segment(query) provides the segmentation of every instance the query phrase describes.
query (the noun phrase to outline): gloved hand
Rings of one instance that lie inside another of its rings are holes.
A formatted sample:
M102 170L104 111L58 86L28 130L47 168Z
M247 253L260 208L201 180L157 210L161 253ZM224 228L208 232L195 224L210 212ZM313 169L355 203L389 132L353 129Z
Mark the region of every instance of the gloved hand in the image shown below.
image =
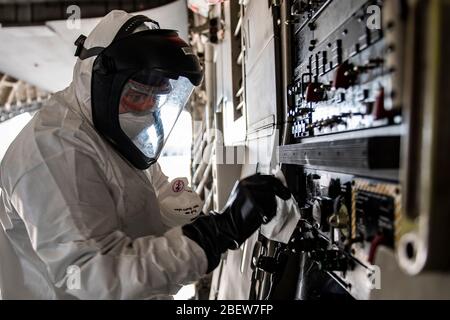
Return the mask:
M209 215L200 217L190 224L186 225L182 228L184 235L196 242L205 252L208 259L208 273L215 269L220 261L221 254L230 249L236 249L262 225L268 223L275 216L277 207L275 195L285 200L289 199L291 195L290 191L283 185L281 181L273 176L261 175L255 175L238 182L235 186L225 207L220 214L213 212Z

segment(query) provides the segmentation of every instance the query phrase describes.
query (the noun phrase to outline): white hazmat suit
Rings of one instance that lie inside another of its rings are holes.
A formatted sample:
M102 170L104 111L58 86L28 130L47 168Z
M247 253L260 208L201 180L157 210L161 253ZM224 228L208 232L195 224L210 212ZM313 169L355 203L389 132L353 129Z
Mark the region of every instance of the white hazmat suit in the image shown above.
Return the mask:
M68 88L55 94L22 131L7 151L0 168L1 201L0 206L0 291L3 299L138 299L161 298L177 292L181 285L196 280L207 271L207 258L201 247L195 242L182 234L180 226L175 227L175 216L179 214L179 226L185 223L198 214L201 206L198 196L187 188L180 190L179 183L175 189L179 194L184 212L174 205L177 196L170 192L170 184L156 163L146 171L135 169L110 146L97 132L92 124L90 96L92 66L95 56L84 60L78 60L74 69L73 82ZM96 27L86 40L85 47L108 46L119 29L131 16L121 11L112 11Z

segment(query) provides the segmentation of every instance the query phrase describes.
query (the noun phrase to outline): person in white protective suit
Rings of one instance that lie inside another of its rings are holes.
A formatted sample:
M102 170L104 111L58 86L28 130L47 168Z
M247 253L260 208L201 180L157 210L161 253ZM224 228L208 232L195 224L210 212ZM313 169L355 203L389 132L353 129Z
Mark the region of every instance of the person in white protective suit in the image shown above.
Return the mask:
M201 200L186 185L185 179L169 183L156 161L171 129L196 85L201 83L203 75L198 59L175 31L159 29L157 23L144 16L133 16L122 11L113 11L104 17L88 37L80 36L76 42L78 59L74 69L73 81L69 87L55 94L33 118L8 149L0 168L1 201L0 206L0 291L3 299L147 299L164 298L177 292L181 285L195 281L218 265L222 253L229 249L236 249L263 224L271 220L276 212L275 195L286 198L291 195L278 179L271 176L256 175L237 183L228 203L221 213L200 214Z

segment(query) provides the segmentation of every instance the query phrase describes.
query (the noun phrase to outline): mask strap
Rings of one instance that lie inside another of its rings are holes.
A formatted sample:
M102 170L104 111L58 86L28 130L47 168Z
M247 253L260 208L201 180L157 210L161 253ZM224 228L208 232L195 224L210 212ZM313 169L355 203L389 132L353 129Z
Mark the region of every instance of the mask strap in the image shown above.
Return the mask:
M95 47L88 49L84 48L84 43L87 37L83 35L80 35L74 43L77 47L75 54L75 56L79 57L82 60L95 56L101 53L104 49L103 47Z

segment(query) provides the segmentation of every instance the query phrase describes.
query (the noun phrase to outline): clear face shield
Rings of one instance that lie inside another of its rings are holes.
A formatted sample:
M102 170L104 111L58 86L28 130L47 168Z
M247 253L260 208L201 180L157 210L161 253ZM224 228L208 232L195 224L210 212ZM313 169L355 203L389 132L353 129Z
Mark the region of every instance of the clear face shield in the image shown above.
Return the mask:
M194 87L188 78L180 76L176 79L169 78L156 71L141 71L131 77L123 87L120 99L119 110L119 122L122 130L134 144L146 157L154 159L158 157L180 114L191 95Z

